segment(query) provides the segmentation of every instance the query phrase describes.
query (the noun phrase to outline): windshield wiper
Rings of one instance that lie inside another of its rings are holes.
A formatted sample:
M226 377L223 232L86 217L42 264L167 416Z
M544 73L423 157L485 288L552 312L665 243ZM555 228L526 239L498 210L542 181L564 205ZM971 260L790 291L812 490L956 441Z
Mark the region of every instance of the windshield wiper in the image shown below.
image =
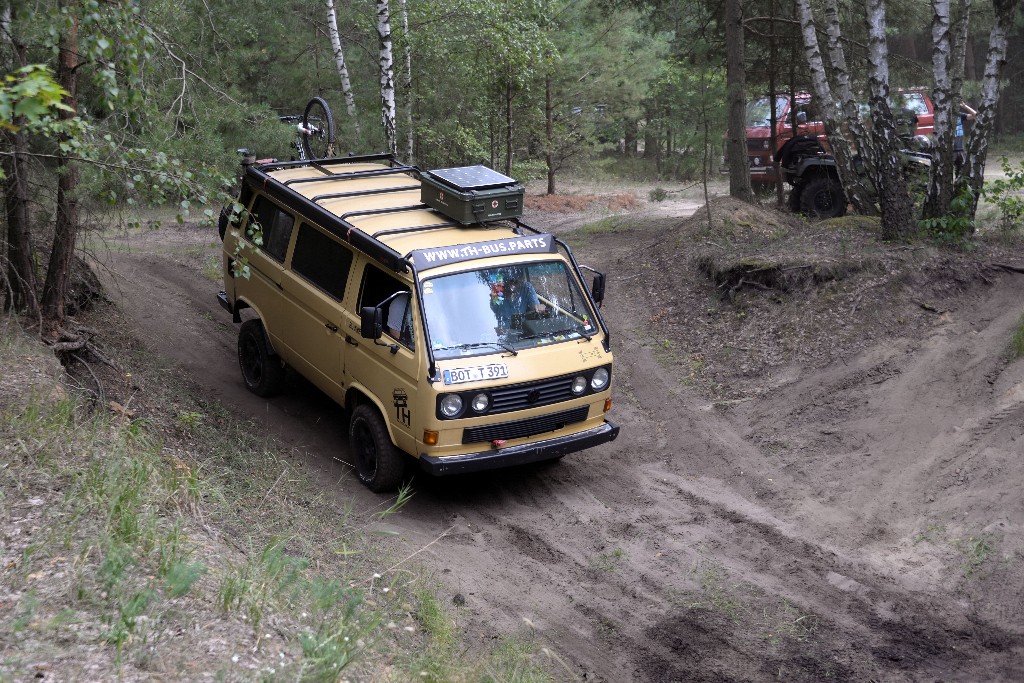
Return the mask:
M518 355L517 351L510 346L499 342L473 342L469 343L455 344L435 348L434 351L439 351L453 349L467 350L469 349L489 347L497 347L509 353L513 356Z
M531 339L543 337L554 336L562 334L569 334L574 333L578 334L587 341L591 341L593 335L589 335L574 328L565 328L567 329L558 330L547 332L548 331L526 335L521 336L520 339Z

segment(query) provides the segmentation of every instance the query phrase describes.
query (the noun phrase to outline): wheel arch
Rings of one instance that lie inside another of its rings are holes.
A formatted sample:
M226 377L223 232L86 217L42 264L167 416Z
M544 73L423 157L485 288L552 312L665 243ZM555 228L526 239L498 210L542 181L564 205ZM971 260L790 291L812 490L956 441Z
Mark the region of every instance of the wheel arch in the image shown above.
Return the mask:
M245 297L241 296L236 299L233 305L234 310L233 315L239 317L241 310L248 308L254 312L256 319L260 320L263 337L269 353L274 356L279 356L272 342L267 326L266 318L263 315L259 307L254 305Z
M360 384L356 383L349 386L346 392L344 408L350 416L354 413L355 409L361 405L371 405L376 408L382 419L392 444L396 448L398 448L392 424L387 416L388 414L384 405L379 399Z

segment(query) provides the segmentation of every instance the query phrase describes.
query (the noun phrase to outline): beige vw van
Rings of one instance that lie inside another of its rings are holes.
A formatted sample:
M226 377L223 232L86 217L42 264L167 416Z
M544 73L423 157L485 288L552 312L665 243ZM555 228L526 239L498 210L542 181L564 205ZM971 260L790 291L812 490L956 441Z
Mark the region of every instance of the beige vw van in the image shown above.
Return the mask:
M355 469L363 483L376 492L394 489L401 481L409 455L429 474L444 475L552 459L615 439L620 428L605 417L611 407L612 357L609 332L598 309L604 290L604 275L595 272L589 287L566 244L521 222L522 185L483 166L425 172L383 154L314 161L255 163L245 166L236 212L222 221L224 289L218 299L239 326L238 357L245 386L262 397L279 391L288 365L338 402L347 417Z

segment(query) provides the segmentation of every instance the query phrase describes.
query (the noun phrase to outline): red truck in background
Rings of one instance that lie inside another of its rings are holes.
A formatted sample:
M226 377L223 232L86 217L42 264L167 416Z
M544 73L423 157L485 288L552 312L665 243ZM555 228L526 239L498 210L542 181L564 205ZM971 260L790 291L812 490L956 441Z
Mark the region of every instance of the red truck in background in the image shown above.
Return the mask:
M752 184L755 190L764 189L775 185L778 179L778 171L773 162L774 153L789 139L797 135L807 135L817 137L824 150L830 152L824 124L810 94L805 92L799 92L793 97L787 94L775 95L776 135L774 149L771 140L771 100L767 95L750 100L747 105L746 131L748 163ZM894 112L904 111L917 117L916 135L931 135L934 130L934 108L928 92L921 88L896 91L891 97ZM792 126L796 120L796 133Z
M775 186L779 174L773 162L774 154L786 141L794 136L793 121L797 123L795 135L808 135L817 137L824 148L828 148L824 125L813 104L811 94L798 92L795 97L779 94L775 95L776 135L774 149L771 138L771 100L769 96L758 97L748 102L746 112L746 132L748 165L754 190L770 185Z

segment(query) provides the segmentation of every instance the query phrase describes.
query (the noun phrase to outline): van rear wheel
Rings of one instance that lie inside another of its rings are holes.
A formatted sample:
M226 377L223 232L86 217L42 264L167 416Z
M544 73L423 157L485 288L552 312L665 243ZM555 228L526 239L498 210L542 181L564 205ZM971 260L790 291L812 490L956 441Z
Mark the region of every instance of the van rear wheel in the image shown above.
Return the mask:
M350 424L350 446L354 456L356 472L361 482L374 492L384 492L393 490L400 484L404 471L404 464L401 451L394 446L381 416L374 406L365 404L357 407L353 412Z
M279 392L283 384L284 369L279 360L272 355L267 343L264 329L260 320L254 319L243 323L239 331L238 344L238 355L240 370L247 388L252 392L262 397L269 397Z

